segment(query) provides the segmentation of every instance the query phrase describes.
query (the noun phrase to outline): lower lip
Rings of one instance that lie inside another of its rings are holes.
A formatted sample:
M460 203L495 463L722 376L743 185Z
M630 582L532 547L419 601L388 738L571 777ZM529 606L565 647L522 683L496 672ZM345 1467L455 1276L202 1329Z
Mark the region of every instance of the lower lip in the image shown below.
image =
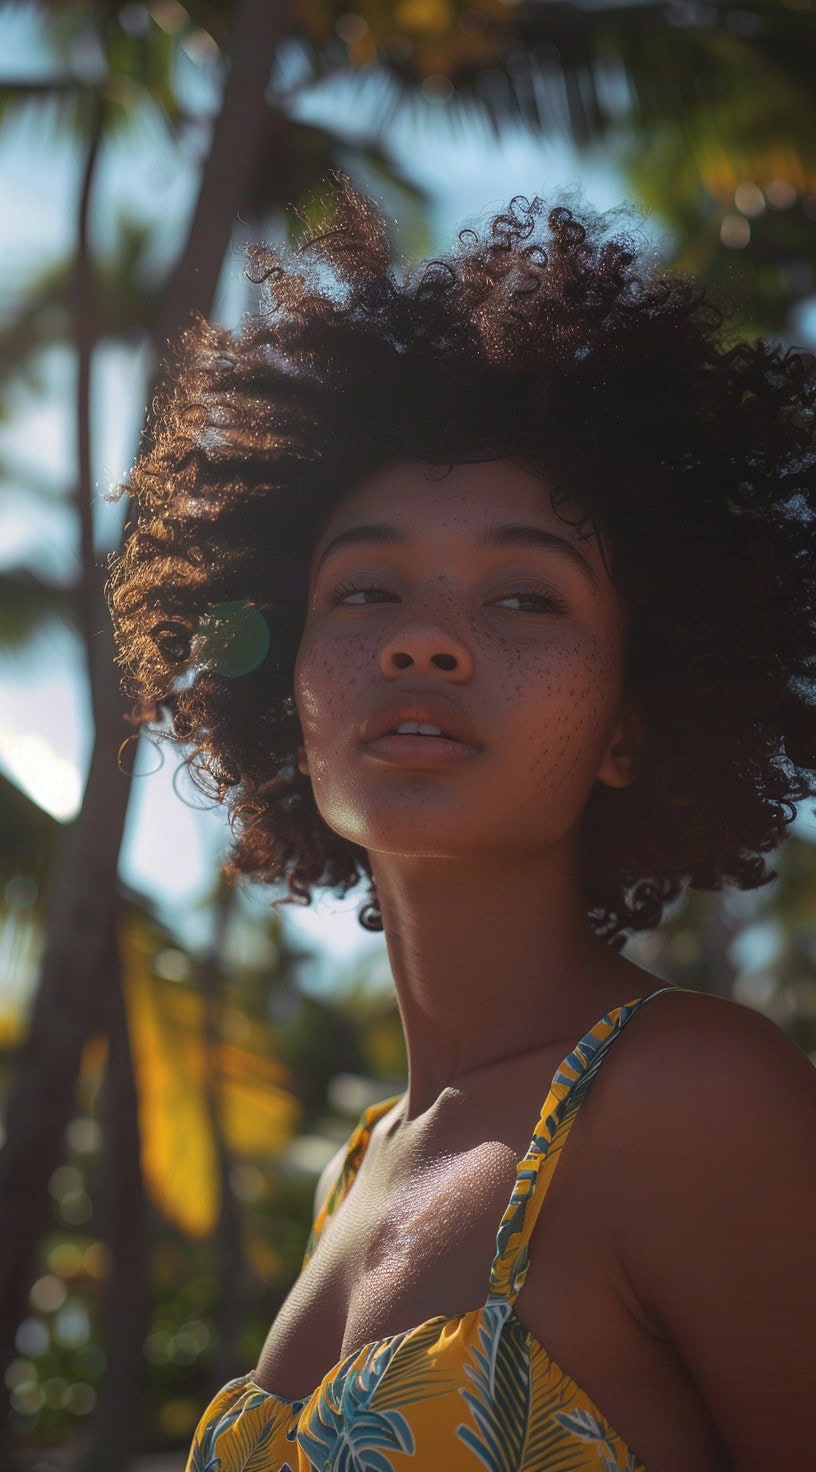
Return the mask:
M428 769L477 756L481 748L457 740L413 734L389 734L364 744L364 752L378 760L389 764L420 769Z

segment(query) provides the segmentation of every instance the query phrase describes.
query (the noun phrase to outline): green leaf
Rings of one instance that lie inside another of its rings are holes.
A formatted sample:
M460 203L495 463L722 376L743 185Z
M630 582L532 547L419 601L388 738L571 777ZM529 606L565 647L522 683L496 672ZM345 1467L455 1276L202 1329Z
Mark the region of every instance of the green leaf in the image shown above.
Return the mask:
M17 652L45 627L54 622L76 624L75 595L71 588L52 582L28 568L13 567L0 569L0 650Z

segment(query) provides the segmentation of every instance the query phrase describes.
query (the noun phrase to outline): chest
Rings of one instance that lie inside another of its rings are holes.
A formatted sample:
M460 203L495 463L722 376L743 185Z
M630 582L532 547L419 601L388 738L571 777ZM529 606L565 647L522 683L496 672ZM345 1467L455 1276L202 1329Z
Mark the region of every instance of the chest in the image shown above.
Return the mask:
M498 1226L515 1185L516 1163L530 1141L517 1139L511 1125L493 1138L436 1154L422 1148L401 1158L372 1143L347 1198L323 1230L319 1249L289 1295L273 1325L259 1365L260 1383L292 1400L310 1394L331 1367L366 1344L412 1328L434 1317L464 1315L485 1302ZM603 1216L605 1160L593 1157L591 1134L579 1112L530 1241L530 1270L515 1306L518 1317L548 1354L588 1394L628 1444L637 1448L649 1472L729 1472L717 1432L673 1348L655 1336L619 1281L613 1242L617 1226Z
M437 1316L461 1315L483 1304L488 1294L490 1268L496 1249L496 1230L514 1186L516 1157L507 1145L494 1140L480 1147L428 1157L420 1164L408 1156L398 1170L395 1156L386 1160L373 1141L349 1193L323 1228L318 1249L294 1285L270 1329L260 1364L265 1385L292 1400L312 1390L332 1366L365 1344L406 1330Z

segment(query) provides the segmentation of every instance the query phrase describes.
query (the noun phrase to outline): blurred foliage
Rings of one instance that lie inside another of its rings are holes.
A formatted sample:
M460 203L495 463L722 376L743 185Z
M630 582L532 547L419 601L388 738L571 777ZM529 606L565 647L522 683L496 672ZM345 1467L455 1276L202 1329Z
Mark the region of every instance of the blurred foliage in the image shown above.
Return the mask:
M58 839L60 825L0 772L0 831L2 838L0 849L0 894L6 889L5 906L14 910L30 908L32 894L37 897ZM11 895L20 897L11 900Z
M725 996L767 1014L816 1064L816 842L796 831L768 858L778 877L765 887L744 892L728 887L719 892L690 891L660 930L635 937L626 948L627 957L674 982L710 994Z
M553 0L547 5L488 0L366 0L350 10L339 0L298 0L299 29L291 43L301 67L292 66L300 89L350 67L381 87L380 104L386 123L398 113L435 106L441 127L457 118L485 121L497 136L510 124L568 136L581 147L595 150L601 141L623 173L634 201L670 233L663 252L674 264L706 281L733 309L732 334L789 334L796 305L813 295L816 279L816 27L811 0L705 0L590 5Z
M129 924L122 937L126 998L140 1105L140 1126L145 1182L154 1204L190 1237L206 1237L215 1230L219 1204L214 1142L205 1093L205 1076L209 1067L214 1067L227 1146L235 1156L252 1158L259 1153L275 1153L286 1147L299 1120L300 1109L289 1085L289 1073L274 1059L274 1036L259 1024L247 1026L254 1048L220 1038L211 1059L205 1033L204 1000L184 953L164 942L157 951L155 927ZM224 1027L234 1026L243 1015L234 1009L224 1017Z
M243 1247L250 1278L249 1313L242 1332L241 1353L245 1364L255 1363L272 1319L297 1275L309 1230L317 1176L369 1102L399 1090L404 1062L402 1035L393 995L356 976L345 990L325 998L304 992L299 975L309 954L289 947L281 917L254 904L237 906L228 943L233 959L212 1062L231 1156L230 1185L241 1206ZM137 900L128 901L122 927L132 1043L139 1086L143 1165L150 1200L151 1328L144 1344L148 1391L145 1446L183 1444L210 1393L218 1348L218 1267L213 1233L218 1212L219 1181L203 1087L208 1064L202 998L197 976L201 962ZM51 1178L52 1228L40 1246L38 1273L10 1372L14 1427L24 1447L69 1443L93 1410L106 1362L100 1300L108 1268L99 1172L102 1131L101 1097L106 1065L106 1042L98 1037L85 1050L75 1117L68 1129L64 1162ZM25 1035L24 1006L13 1031L0 1034L0 1088ZM28 876L20 872L12 881L21 893Z

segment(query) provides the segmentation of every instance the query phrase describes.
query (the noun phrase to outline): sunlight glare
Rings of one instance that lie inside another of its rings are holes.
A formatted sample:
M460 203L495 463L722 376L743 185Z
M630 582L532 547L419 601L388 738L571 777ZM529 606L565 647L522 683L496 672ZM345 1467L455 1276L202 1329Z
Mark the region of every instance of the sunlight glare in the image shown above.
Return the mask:
M60 821L65 822L74 818L79 810L82 797L82 779L79 769L73 762L62 756L39 734L32 732L21 734L0 727L0 764L15 783L36 803Z

